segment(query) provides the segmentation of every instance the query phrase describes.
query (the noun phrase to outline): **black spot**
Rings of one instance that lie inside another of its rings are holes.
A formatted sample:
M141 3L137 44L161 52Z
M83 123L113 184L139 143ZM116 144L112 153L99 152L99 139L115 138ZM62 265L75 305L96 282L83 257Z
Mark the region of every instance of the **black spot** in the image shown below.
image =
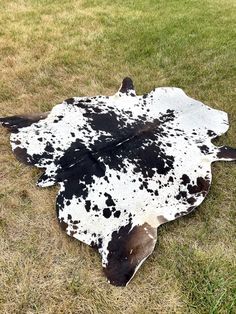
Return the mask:
M174 182L173 177L171 175L168 180L168 182Z
M50 153L54 152L54 149L52 145L48 142L47 143L45 147L45 151Z
M187 192L185 191L181 191L178 193L179 194L174 197L178 200L182 199L186 199L187 195Z
M103 194L107 197L106 204L108 206L115 206L115 204L110 194L106 193Z
M209 154L209 147L205 145L201 145L203 146L199 146L200 151L204 154L204 155Z
M109 218L111 215L111 210L108 208L104 208L103 213L103 215L105 218Z
M114 217L119 218L121 213L120 211L116 211L114 214Z
M201 177L198 177L197 180L196 185L191 185L190 183L187 187L188 190L190 194L195 194L199 193L206 192L208 191L210 183L209 180L205 179Z
M94 205L92 209L94 211L99 211L99 209L97 205Z
M181 178L182 182L180 183L186 186L189 182L190 184L190 179L188 175L184 174L183 174Z
M196 199L193 197L189 198L188 197L187 202L192 205L196 202Z
M87 212L89 212L91 208L91 201L90 200L86 200L85 204L85 208Z
M207 135L209 135L211 137L216 137L217 135L214 131L210 130L207 131Z

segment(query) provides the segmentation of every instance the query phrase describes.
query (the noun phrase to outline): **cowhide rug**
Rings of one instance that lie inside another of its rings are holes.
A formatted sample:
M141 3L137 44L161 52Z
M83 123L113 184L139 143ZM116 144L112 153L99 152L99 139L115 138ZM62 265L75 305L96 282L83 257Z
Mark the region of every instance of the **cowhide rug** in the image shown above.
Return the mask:
M157 236L157 228L162 224L192 212L205 198L209 190L211 182L211 163L220 160L236 160L236 150L227 146L217 147L212 144L211 140L225 133L229 128L226 112L213 109L189 97L180 88L157 88L146 94L137 97L131 78L125 78L119 91L114 96L77 97L71 98L56 106L49 112L43 114L7 117L0 119L1 124L12 132L10 139L13 152L21 162L44 169L44 173L38 180L38 186L46 187L59 183L60 188L56 202L56 212L60 224L67 234L97 249L101 255L103 268L110 283L119 286L127 285L138 269L155 247Z

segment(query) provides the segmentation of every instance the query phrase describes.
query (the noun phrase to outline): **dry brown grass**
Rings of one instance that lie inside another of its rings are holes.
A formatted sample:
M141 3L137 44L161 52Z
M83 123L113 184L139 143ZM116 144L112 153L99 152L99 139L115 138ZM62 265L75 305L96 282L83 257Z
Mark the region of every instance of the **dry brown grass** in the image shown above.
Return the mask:
M73 95L114 94L124 76L133 76L139 94L150 90L155 86L165 85L182 87L191 96L202 100L212 106L230 112L231 130L217 142L236 146L236 110L234 101L235 59L234 40L235 10L233 1L135 1L81 1L20 0L20 1L0 1L0 116L30 112L46 111L55 104ZM40 171L20 165L11 154L8 137L5 131L1 130L0 143L0 313L6 314L19 313L141 313L236 313L236 264L235 236L236 224L235 188L236 169L235 164L219 163L213 166L214 181L210 194L198 211L185 218L161 227L159 231L159 245L127 288L116 288L106 282L101 270L100 258L92 249L66 236L58 226L54 208L57 188L39 189L34 185Z

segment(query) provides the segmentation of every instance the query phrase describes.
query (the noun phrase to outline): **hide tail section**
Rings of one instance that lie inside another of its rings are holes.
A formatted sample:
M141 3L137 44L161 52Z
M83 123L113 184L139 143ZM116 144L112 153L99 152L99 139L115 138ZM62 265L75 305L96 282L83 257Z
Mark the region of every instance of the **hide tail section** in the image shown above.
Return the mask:
M112 238L107 247L108 252L106 265L104 268L104 272L107 278L110 283L116 286L126 286L130 281L133 277L139 268L146 259L153 251L156 243L157 237L157 228L152 228L149 224L145 223L142 225L137 225L132 228L131 224L121 227L119 230L112 233Z
M0 119L0 125L1 125L6 128L11 132L14 133L18 132L18 129L25 127L27 127L34 123L46 118L48 116L49 112L44 112L46 113L42 113L30 115L19 115L1 118Z

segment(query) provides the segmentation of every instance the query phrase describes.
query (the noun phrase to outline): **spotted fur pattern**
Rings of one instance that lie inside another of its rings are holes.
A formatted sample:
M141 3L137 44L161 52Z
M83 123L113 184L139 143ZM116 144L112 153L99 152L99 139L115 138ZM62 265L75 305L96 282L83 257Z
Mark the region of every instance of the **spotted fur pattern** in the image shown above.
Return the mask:
M157 88L145 95L137 96L131 79L125 77L119 91L114 96L78 97L71 98L56 106L50 112L43 115L2 118L0 122L11 131L11 145L16 157L23 162L44 169L44 173L38 180L38 186L45 187L59 183L60 187L56 203L58 220L67 234L97 249L102 257L102 263L106 276L112 284L122 286L128 283L142 263L153 251L156 241L156 229L162 224L187 214L201 204L209 190L211 182L211 163L218 160L236 160L236 150L228 147L217 147L212 144L212 139L225 133L229 126L226 112L213 109L189 97L180 88Z

